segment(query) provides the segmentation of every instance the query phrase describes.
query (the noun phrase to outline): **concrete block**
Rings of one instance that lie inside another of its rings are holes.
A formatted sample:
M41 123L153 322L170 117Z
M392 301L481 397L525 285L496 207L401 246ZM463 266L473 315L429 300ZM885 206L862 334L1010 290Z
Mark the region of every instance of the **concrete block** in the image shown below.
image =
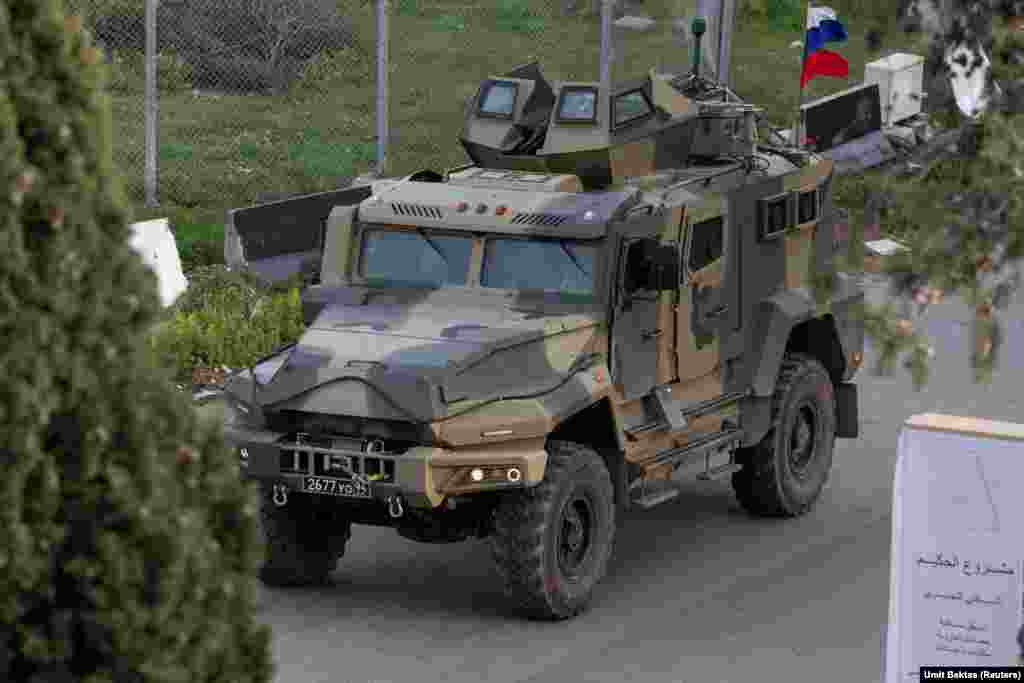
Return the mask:
M161 300L165 307L171 306L175 301L188 287L188 283L183 272L182 266L174 235L171 231L168 219L162 218L131 224L132 234L130 245L139 253L143 260L157 275Z

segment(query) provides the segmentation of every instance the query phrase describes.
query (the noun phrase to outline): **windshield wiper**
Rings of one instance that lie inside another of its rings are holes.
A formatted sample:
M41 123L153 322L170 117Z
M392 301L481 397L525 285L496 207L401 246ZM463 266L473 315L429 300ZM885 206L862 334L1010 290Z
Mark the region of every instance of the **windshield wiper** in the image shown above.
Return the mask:
M559 241L558 244L562 250L570 260L583 275L590 278L590 273L583 267L574 255L573 255L564 241Z
M450 264L442 251L434 241L430 238L425 229L421 228L417 228L416 232L431 248L442 260L446 266Z

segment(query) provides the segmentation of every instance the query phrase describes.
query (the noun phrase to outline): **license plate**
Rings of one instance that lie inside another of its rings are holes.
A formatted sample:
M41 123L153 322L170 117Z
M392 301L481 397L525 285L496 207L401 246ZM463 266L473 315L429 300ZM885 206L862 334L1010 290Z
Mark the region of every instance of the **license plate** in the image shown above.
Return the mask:
M305 477L304 492L354 498L371 498L370 486L366 482L355 480L351 481L319 477Z

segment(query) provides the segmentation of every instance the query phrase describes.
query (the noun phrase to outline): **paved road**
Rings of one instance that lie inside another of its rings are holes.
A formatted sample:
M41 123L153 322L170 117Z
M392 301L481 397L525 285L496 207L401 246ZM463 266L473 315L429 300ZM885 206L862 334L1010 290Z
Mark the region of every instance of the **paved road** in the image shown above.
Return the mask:
M941 412L1024 422L1020 387L1024 379L1024 354L1004 358L1001 373L989 387L972 385L967 358L968 308L952 299L933 308L926 326L937 342L936 372L926 390L916 395L902 369L888 379L861 374L862 437L855 441L838 441L834 474L820 504L805 518L780 522L747 518L734 502L727 482L684 484L684 495L655 509L631 513L623 524L610 572L590 613L567 623L535 623L508 615L483 541L433 546L406 541L389 530L357 526L333 587L317 590L262 590L261 616L273 629L279 683L431 683L436 681L513 683L639 682L728 683L871 683L880 679L880 633L887 614L891 487L897 437L903 420L918 412ZM1007 350L1024 344L1024 304L1016 303L1009 313Z

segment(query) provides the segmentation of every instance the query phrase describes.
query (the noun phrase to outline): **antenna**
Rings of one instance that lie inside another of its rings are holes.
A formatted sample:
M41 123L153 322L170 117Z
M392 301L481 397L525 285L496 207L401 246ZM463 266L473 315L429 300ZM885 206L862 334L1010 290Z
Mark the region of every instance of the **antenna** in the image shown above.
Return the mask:
M694 36L693 59L692 77L695 79L699 78L699 73L701 61L701 44L702 38L706 31L707 26L706 21L703 17L697 15L692 22L691 26L691 30Z

